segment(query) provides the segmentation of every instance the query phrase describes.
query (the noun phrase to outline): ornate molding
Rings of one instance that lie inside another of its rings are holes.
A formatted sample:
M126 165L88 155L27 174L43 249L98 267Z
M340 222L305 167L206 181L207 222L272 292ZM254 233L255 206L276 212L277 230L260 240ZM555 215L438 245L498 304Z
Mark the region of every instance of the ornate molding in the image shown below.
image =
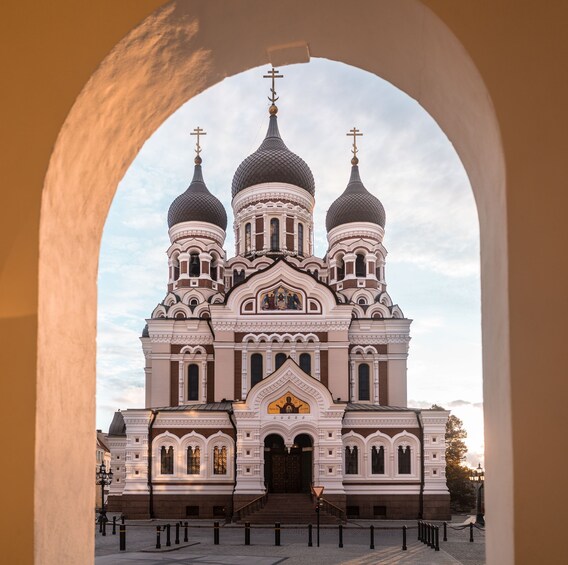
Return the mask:
M319 321L306 319L305 314L302 320L249 320L211 320L214 330L225 331L252 332L268 332L272 333L281 331L286 332L303 332L330 331L343 331L348 330L351 324L351 319L341 320L329 320Z
M411 339L408 334L389 334L385 335L383 334L379 335L371 333L360 334L350 333L349 336L349 340L352 344L361 345L390 344L388 343L409 343Z
M209 334L178 334L166 333L162 334L154 333L150 333L150 341L154 343L167 343L191 345L205 345L213 343L213 337Z

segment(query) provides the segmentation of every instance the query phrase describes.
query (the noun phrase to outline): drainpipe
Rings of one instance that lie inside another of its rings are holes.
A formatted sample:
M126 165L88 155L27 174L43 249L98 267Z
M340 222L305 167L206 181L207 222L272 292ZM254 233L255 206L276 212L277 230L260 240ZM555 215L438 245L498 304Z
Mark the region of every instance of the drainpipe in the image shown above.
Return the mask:
M152 476L152 443L153 441L151 436L153 427L156 417L159 411L152 409L152 416L149 424L148 431L148 475L149 497L149 511L150 519L154 519L153 491Z
M236 424L234 420L234 412L232 408L227 410L228 416L234 431L235 440L234 441L235 448L234 451L234 478L232 494L231 498L231 502L233 506L231 509L231 516L233 515L234 503L234 494L236 489L237 479L237 464L236 460L237 452L237 428Z
M424 493L425 479L424 474L425 470L424 453L424 431L420 411L416 411L417 422L420 430L420 438L421 460L421 480L420 485L419 508L419 512L418 519L423 519L424 503Z

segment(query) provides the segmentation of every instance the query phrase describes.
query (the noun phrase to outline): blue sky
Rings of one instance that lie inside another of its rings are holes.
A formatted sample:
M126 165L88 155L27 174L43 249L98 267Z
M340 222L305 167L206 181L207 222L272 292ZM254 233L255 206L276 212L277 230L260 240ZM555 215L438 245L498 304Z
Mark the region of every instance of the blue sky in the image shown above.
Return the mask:
M438 402L463 420L468 433L469 459L474 466L483 459L479 253L479 231L476 208L467 176L451 143L430 116L413 99L373 74L319 58L307 64L280 68L285 77L277 81L280 132L287 146L309 164L316 181L315 239L316 255L323 256L326 250L325 214L330 204L344 190L350 174L350 138L344 134L355 125L365 134L358 140L361 176L366 187L382 201L387 214L385 245L388 251L386 273L389 294L412 322L408 368L408 405L423 408ZM105 226L100 253L97 358L97 428L107 429L116 408L144 407L144 361L139 338L145 320L165 295L167 279L167 210L173 199L187 188L192 176L195 138L188 135L198 124L208 132L202 139L204 179L210 190L224 203L229 219L225 247L229 257L234 255L230 190L233 175L240 162L257 148L267 131L269 81L261 77L269 67L261 67L227 79L186 103L160 126L147 141L119 185Z

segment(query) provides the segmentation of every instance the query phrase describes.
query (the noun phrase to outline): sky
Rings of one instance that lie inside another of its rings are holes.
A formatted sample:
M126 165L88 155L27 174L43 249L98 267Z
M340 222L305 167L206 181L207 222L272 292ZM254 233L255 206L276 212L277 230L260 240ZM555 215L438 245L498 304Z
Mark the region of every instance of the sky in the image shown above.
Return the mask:
M358 139L359 170L365 187L382 201L386 211L385 246L387 250L386 277L389 295L412 322L408 367L408 405L426 409L436 402L463 420L468 436L468 462L474 466L483 461L483 426L478 216L467 175L451 143L428 113L413 99L389 83L366 71L323 59L312 59L310 63L279 68L285 78L277 80L279 130L287 147L306 161L315 176L316 196L314 244L316 256L324 257L327 247L324 217L331 203L343 192L349 180L352 138L345 135L354 125L365 134ZM98 278L97 391L97 428L107 430L115 410L144 406L144 361L139 336L154 307L166 296L168 235L167 212L172 200L185 190L192 179L195 137L189 134L198 125L208 133L201 140L204 178L209 190L223 202L229 218L225 248L229 258L235 254L232 228L231 181L237 166L260 145L268 126L269 80L261 78L270 68L266 65L229 78L201 93L178 109L149 138L120 182L103 231Z

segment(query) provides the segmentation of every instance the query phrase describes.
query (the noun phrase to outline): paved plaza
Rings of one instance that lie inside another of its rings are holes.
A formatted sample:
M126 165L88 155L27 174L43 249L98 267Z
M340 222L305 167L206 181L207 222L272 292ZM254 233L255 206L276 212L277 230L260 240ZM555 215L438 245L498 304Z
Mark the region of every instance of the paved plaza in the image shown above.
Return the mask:
M180 531L180 545L175 544L175 522L171 522L171 546L167 548L165 531L161 533L162 549L156 550L156 526L166 522L161 520L149 521L127 521L126 552L120 552L118 530L116 535L112 536L112 525L108 528L106 538L96 531L96 565L143 565L166 564L217 565L268 565L285 564L334 565L338 564L355 565L392 564L485 565L485 531L474 528L474 543L469 542L469 529L452 529L464 523L466 517L455 517L448 527L448 541L444 543L440 527L440 551L436 551L417 540L416 522L388 521L364 521L350 522L343 530L343 548L339 547L338 527L334 526L321 527L320 536L320 548L316 547L317 540L315 526L313 530L313 547L308 547L308 532L306 526L283 526L280 546L275 546L274 528L251 527L251 545L244 545L244 528L240 526L220 524L219 545L213 545L213 521L191 521L187 543L183 542L183 527ZM405 523L408 527L407 550L402 551L402 527ZM375 550L369 548L371 523L375 526Z

